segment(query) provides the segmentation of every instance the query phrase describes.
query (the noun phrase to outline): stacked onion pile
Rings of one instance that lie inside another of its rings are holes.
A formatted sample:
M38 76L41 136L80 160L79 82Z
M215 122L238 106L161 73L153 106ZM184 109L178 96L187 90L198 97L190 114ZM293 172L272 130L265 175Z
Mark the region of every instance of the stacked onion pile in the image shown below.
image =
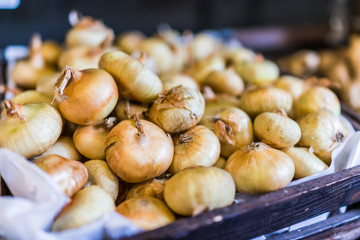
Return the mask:
M0 124L0 146L19 152L53 177L72 200L59 214L52 226L53 232L81 226L94 220L106 213L115 210L143 228L152 229L163 226L175 220L178 215L187 216L196 215L206 211L227 206L233 203L236 191L250 194L274 191L287 186L291 181L325 170L331 162L331 152L345 140L351 131L340 115L340 104L333 92L314 83L310 86L300 79L288 76L279 76L279 70L276 64L245 48L230 48L213 37L205 34L181 34L171 29L164 30L149 38L138 32L123 33L116 41L116 46L112 45L113 31L99 21L72 12L73 28L66 34L66 45L64 49L54 44L43 48L38 38L38 49L46 49L42 51L31 51L28 64L31 69L31 83L25 83L30 75L18 76L18 67L26 63L19 62L14 71L14 80L20 87L37 89L24 91L11 100L6 101ZM42 67L30 65L34 55L44 63ZM49 65L59 73L43 74Z

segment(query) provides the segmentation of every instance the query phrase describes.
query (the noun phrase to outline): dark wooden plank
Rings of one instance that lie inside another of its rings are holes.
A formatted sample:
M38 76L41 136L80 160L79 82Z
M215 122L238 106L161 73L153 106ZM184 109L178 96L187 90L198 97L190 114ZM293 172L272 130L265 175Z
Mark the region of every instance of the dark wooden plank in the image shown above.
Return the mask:
M351 204L360 201L360 166L344 170L337 173L322 177L314 181L311 181L291 187L285 188L278 191L262 195L253 200L202 214L196 217L181 219L169 225L159 229L142 233L125 239L131 240L157 239L247 239L268 233L313 217L325 212L334 210L342 206Z

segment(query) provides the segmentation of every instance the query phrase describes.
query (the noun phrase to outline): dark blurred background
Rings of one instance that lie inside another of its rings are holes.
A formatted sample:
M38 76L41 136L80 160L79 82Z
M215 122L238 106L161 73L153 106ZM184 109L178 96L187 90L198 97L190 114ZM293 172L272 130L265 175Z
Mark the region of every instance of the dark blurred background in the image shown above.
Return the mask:
M248 46L264 51L266 47L276 49L302 47L337 45L345 41L349 33L357 30L358 3L354 0L246 0L239 1L233 0L180 0L176 1L160 0L135 0L129 1L101 0L23 0L17 9L0 9L0 48L10 45L17 44L26 45L34 32L38 32L46 39L54 39L62 43L66 32L70 27L68 20L69 11L75 9L83 13L103 20L105 24L113 28L116 34L120 33L126 30L138 29L149 35L155 32L158 25L162 23L167 23L172 27L179 30L190 29L196 32L205 29L214 29L221 30L230 28L238 30L235 34Z

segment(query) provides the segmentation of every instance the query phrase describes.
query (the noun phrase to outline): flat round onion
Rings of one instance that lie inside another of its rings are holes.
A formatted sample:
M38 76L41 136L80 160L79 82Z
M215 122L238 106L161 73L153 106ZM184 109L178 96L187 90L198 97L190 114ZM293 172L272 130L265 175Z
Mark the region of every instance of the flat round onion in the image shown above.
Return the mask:
M234 181L229 173L216 167L199 167L189 168L182 171L170 178L166 184L164 190L164 197L167 204L170 208L172 210L178 214L187 216L190 215L196 215L207 210L211 210L227 206L233 203L235 195L235 186Z
M61 70L67 66L73 67L74 68L80 70L91 68L97 68L99 60L104 53L101 49L94 49L90 47L86 46L76 46L63 51L58 60L58 66Z
M258 61L246 63L241 63L236 66L236 70L237 72L242 78L246 83L258 85L266 85L276 81L276 80L279 76L279 69L277 65L273 62L268 60L263 60L265 61Z
M163 93L159 95L158 99L153 103L150 109L149 113L149 117L151 121L155 123L162 128L165 132L172 133L178 133L188 129L193 126L199 122L203 115L205 107L205 101L203 97L199 91L179 86Z
M299 98L302 93L303 93L304 87L304 82L302 79L288 75L284 75L284 76L279 77L275 83L274 86L280 89L282 89L286 91L292 95L294 101Z
M88 179L88 172L84 164L78 161L73 160L62 157L54 154L50 154L36 159L35 164L44 171L48 173L58 184L63 192L69 196L71 196L81 189L84 186Z
M107 138L105 151L106 155L106 159L110 167L115 173L118 176L125 181L132 183L136 183L145 181L160 175L166 171L169 167L173 158L174 148L172 140L163 130L151 122L144 120L140 120L135 117L136 120L126 120L122 121L111 130Z
M75 146L71 137L67 136L60 136L56 142L45 152L40 156L44 156L52 154L55 154L65 158L77 161L81 161L82 156L80 154L75 147Z
M247 91L243 94L240 100L240 108L243 110L252 118L256 117L259 114L263 112L271 112L277 109L284 109L287 114L292 108L292 96L287 92L281 89L276 88L272 87L266 87L264 88L258 88Z
M55 108L45 103L19 105L10 101L4 101L6 113L0 120L0 146L16 152L27 158L30 158L43 153L55 143L61 134L63 122L59 113Z
M344 142L350 133L348 128L344 121L340 116L325 108L323 108L318 111L311 113L307 115L298 121L301 131L302 136L298 144L300 146L308 147L312 147L315 154L324 162L329 165L331 164L331 152L343 142Z
M100 160L89 160L84 163L84 164L88 171L89 175L88 181L86 185L87 186L96 185L100 187L108 193L113 199L115 201L117 198L119 190L119 181L118 177L114 174L108 165L106 161Z
M33 90L26 90L16 95L12 100L12 102L22 105L32 103L48 103L50 106L53 100L51 97L43 93ZM56 107L56 104L54 104L54 107Z
M227 60L228 58L230 62L236 66L236 65L244 63L254 62L256 58L256 56L255 52L250 49L249 49L241 47L240 48L234 49L230 49L230 50L227 55Z
M56 65L59 57L62 51L61 46L56 41L48 40L49 41L44 41L41 46L41 53L46 63L50 64L51 65Z
M122 33L117 39L116 44L116 45L118 48L128 54L132 54L135 51L139 49L139 47L141 44L145 39L146 38L144 34L138 31L130 31Z
M300 140L301 135L301 131L299 125L293 120L288 117L284 111L280 110L275 112L265 112L258 115L254 120L254 130L257 137L263 142L275 148L285 148L293 146Z
M339 115L341 111L340 103L335 93L334 93L329 89L325 87L319 86L315 86L310 89L300 96L294 105L296 117L298 119L305 116L310 113L316 112L321 108L326 108Z
M175 137L174 140L175 147L174 148L174 156L172 162L170 166L169 171L174 174L179 172L186 168L196 166L205 166L209 167L215 164L220 154L220 145L219 141L217 137L211 130L204 126L198 125L189 129L185 132Z
M166 225L174 221L175 221L175 217L164 203L158 199L147 196L139 196L125 201L119 205L116 209L117 212L129 219L135 224L142 228L149 230L155 229Z
M234 70L231 68L228 69L220 71L214 71L209 74L206 78L204 85L208 85L209 86L216 92L220 93L224 93L236 96L239 96L244 90L244 83L240 76L236 74Z
M203 33L198 33L200 34L196 34L190 46L191 47L192 57L196 60L202 60L210 56L214 53L219 50L219 41L213 36L209 34Z
M64 118L74 123L81 125L90 125L103 119L110 114L113 109L114 109L118 99L118 91L114 79L106 71L99 69L89 69L78 71L70 67L66 67L60 76L55 86L55 91L54 93L59 110Z
M126 200L136 197L141 196L148 196L156 198L160 200L164 199L163 193L165 184L172 175L168 173L164 173L158 177L152 179L145 182L140 183L133 185L129 191L126 196Z
M41 78L39 80L36 85L36 91L43 93L49 96L53 99L54 95L54 89L55 83L56 83L58 78L61 73L59 72L55 72L55 73L48 75L44 76Z
M189 75L183 74L166 74L161 77L161 80L163 84L163 90L165 91L169 90L173 88L181 85L181 86L189 88L196 90L200 90L199 84L191 77Z
M258 142L257 143L253 143L237 151L229 157L225 166L225 170L229 172L235 181L237 191L244 193L264 193L277 190L282 188L289 184L293 178L295 170L293 160L286 154L278 150L272 148L264 143Z
M207 76L213 71L220 71L225 69L225 63L223 59L221 57L217 56L210 56L198 62L188 68L187 73L188 74L192 77L201 85L203 85L205 81Z
M224 169L226 164L226 159L220 156L214 165L214 167L218 167L219 168Z

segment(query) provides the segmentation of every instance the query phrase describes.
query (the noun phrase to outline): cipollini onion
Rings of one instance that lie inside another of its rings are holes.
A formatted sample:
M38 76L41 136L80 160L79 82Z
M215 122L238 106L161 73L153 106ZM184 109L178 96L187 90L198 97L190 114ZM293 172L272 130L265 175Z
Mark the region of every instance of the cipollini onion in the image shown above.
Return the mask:
M225 170L229 172L235 181L237 191L244 193L263 193L277 190L284 187L290 183L294 176L295 169L293 161L288 155L278 150L272 148L264 143L258 142L257 143L253 143L237 151L229 157L225 166Z
M75 146L71 137L67 136L60 136L56 142L45 152L40 156L43 156L51 154L55 154L65 158L73 160L80 161L82 157L75 147Z
M174 155L173 160L170 166L169 171L174 174L179 172L186 168L196 166L205 166L209 167L215 164L220 154L220 145L219 141L217 137L211 130L204 126L198 125L189 129L185 132L175 137L174 140L175 147L174 148Z
M166 225L174 221L175 221L175 217L166 205L161 201L155 198L147 196L139 196L125 201L119 205L116 209L117 212L131 220L136 225L147 230L155 229Z
M145 104L140 104L135 102L131 102L128 100L120 99L117 104L115 108L115 113L117 117L120 121L129 119L135 114L137 114L140 119L146 119L146 113L148 110L148 106Z
M73 135L73 141L76 148L82 155L89 159L100 159L105 160L105 142L108 135L110 131L116 124L117 120L112 117L106 119L91 125L85 126L78 126L75 131Z
M302 79L292 76L288 75L284 75L284 76L279 77L275 83L274 86L280 89L282 89L286 91L292 95L294 101L300 97L303 92L304 88L304 82Z
M148 114L151 121L155 123L162 128L165 132L172 133L178 133L188 129L193 126L197 124L203 116L205 107L205 101L203 97L199 91L179 86L160 94L151 107Z
M208 34L204 33L198 33L200 34L196 34L190 46L191 50L192 56L196 61L202 60L212 55L218 51L220 45L218 40L212 36Z
M263 112L271 112L277 109L284 109L285 113L289 113L292 108L293 103L291 95L287 92L281 89L273 87L262 87L246 91L242 96L239 103L240 108L243 110L252 118L256 117L259 114Z
M76 228L82 226L95 220L107 213L112 212L115 208L114 200L111 197L107 192L98 186L91 186L84 188L75 194L71 202L63 208L54 221L51 227L51 231L62 231L68 229Z
M178 74L170 74L162 75L161 78L160 78L163 84L163 90L165 91L170 90L170 89L181 85L181 86L197 90L200 90L199 84L191 77L190 76L185 74L181 74L177 73Z
M204 85L209 85L215 92L224 93L236 96L238 96L243 92L245 87L243 81L240 77L240 76L236 74L233 68L228 68L228 69L221 71L214 71L209 74L206 78Z
M166 171L169 167L173 158L174 148L172 140L163 130L151 122L144 120L139 120L135 114L134 116L135 120L125 120L116 125L110 132L106 140L106 147L105 151L106 155L106 159L110 167L115 173L118 176L125 181L132 183L136 183L145 181L160 175Z
M94 49L90 47L86 46L75 46L62 52L58 60L58 67L61 69L65 68L66 66L70 66L76 69L82 70L84 69L93 68L97 68L99 60L104 53L105 52L101 49Z
M48 75L46 75L39 79L39 80L36 85L36 91L43 93L51 97L52 99L54 96L54 87L60 74L60 72L55 72L55 73Z
M294 163L295 167L295 174L293 178L298 179L309 176L322 171L328 168L328 166L314 154L312 148L292 147L291 148L287 148L282 150L284 152L289 156L291 157Z
M56 41L48 40L49 41L44 41L41 46L41 53L46 63L52 65L56 66L59 57L62 51L61 46Z
M55 108L45 103L19 105L9 101L4 102L6 114L0 119L0 147L7 148L20 154L28 158L41 154L51 147L57 140L61 134L63 122L59 113Z
M249 144L253 141L253 125L251 120L249 116L245 112L240 109L236 108L229 108L221 112L216 115L213 120L215 122L214 127L214 131L216 135L219 139L221 146L221 155L227 157L228 157L234 152L238 149Z
M219 168L224 169L226 164L226 159L220 156L214 165L214 167L218 167Z
M125 32L118 36L116 43L116 46L121 50L128 54L132 54L135 51L139 49L139 47L141 44L145 39L146 38L144 34L138 31L127 31L129 32Z
M257 61L246 63L241 63L236 66L236 71L242 78L245 82L249 84L262 85L266 85L275 82L276 80L279 76L279 69L277 65L271 61L267 60L262 60L264 61Z
M225 63L223 59L221 57L217 56L210 56L208 57L195 63L194 65L190 66L186 72L192 77L201 85L203 85L207 76L213 71L220 71L225 69Z
M108 165L106 161L100 160L89 160L84 163L84 164L88 171L89 175L88 181L86 185L87 186L96 185L100 187L106 191L113 199L115 201L117 198L119 190L119 181L118 177L114 174Z
M353 108L355 111L360 112L360 94L358 94L360 89L360 80L356 80L346 85L343 85L342 89L341 87L341 97L345 104L346 104Z
M81 189L84 186L88 179L88 172L84 164L78 161L73 160L62 157L58 155L52 154L48 154L50 155L43 156L39 158L35 161L35 165L36 165L44 171L48 173L58 184L63 192L69 196L71 196Z
M90 125L103 119L110 114L115 107L118 99L118 90L115 82L111 75L100 69L87 69L80 71L78 71L70 67L64 68L55 85L55 89L54 94L59 110L64 118L74 123L81 125Z
M310 113L315 112L322 108L326 108L339 115L341 110L339 99L337 97L331 90L325 87L319 86L315 86L307 91L298 98L294 105L295 110L296 118L299 119Z
M26 90L16 95L12 100L12 102L22 105L32 103L46 103L51 105L53 99L49 96L43 93L33 90ZM54 107L56 107L56 104L53 104Z
M275 112L265 112L258 115L254 120L254 131L256 136L263 142L275 148L285 148L293 146L300 140L301 135L301 131L299 125L293 120L289 118L283 110L280 109Z
M301 131L302 136L298 144L300 146L308 147L312 147L315 154L324 162L329 165L331 164L331 152L343 142L344 142L350 133L349 129L342 118L338 115L327 109L323 108L318 111L311 113L307 115L298 121Z
M245 48L241 47L242 48L233 49L229 50L229 53L227 54L227 58L230 62L230 63L235 65L235 66L239 64L244 63L254 62L256 58L256 54L250 49Z
M158 76L149 70L140 62L128 55L123 52L119 51L111 51L106 53L100 58L99 63L99 68L103 69L110 73L114 78L117 83L120 93L126 98L130 100L135 100L140 102L149 103L157 98L157 96L162 90L162 84Z
M196 215L207 210L212 210L230 205L234 201L235 193L235 184L230 174L223 170L215 167L199 167L189 168L182 171L170 178L166 184L164 190L164 197L167 204L170 208L172 210L178 214L187 216L190 215Z

